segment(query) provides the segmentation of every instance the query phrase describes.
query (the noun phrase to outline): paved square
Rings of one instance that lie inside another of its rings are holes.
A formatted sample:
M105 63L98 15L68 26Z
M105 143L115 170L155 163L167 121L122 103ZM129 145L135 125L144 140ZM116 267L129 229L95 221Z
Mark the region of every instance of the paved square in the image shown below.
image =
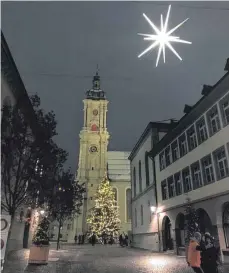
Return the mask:
M79 245L63 245L60 251L51 250L50 253L49 264L46 266L34 266L27 265L28 254L29 250L19 251L11 254L5 267L4 273L21 273L25 272L38 273L193 273L191 269L188 267L184 258L171 255L152 253L141 250L126 248L122 248L118 246L111 246L97 245L93 247L90 245L77 246ZM228 273L229 271L228 267L224 269L224 273Z

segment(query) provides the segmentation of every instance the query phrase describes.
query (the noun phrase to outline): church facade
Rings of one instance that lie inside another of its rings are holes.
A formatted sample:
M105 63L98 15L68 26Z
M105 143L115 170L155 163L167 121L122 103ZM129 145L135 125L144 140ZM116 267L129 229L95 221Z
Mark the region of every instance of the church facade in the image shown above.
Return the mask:
M107 174L115 194L115 196L119 209L121 224L121 228L120 232L128 233L131 229L131 218L130 220L131 211L130 168L130 164L128 159L129 153L127 152L120 152L114 151L108 152L108 147L110 135L107 129L107 121L108 101L106 98L105 92L100 88L100 77L97 72L93 79L93 85L91 89L86 92L86 97L83 101L84 107L84 116L83 127L79 134L80 140L80 144L78 168L76 179L81 184L86 184L86 191L83 204L80 215L77 215L73 222L64 224L62 232L62 239L70 242L74 241L74 236L77 234L85 234L88 229L87 218L91 208L94 206L94 197L99 184L103 179L105 174Z

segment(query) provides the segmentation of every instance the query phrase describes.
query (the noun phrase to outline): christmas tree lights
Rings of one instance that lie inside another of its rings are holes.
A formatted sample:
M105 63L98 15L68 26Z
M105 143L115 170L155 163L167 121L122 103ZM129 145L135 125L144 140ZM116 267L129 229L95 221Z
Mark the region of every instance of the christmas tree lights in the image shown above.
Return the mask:
M185 240L187 245L188 244L190 240L190 238L194 237L194 233L196 232L200 232L199 225L199 218L197 213L195 209L192 205L191 202L190 198L186 198L187 202L185 208L185 213L186 223L185 227L186 233Z
M100 184L96 192L95 197L95 206L91 209L90 214L87 219L87 223L89 224L89 231L91 234L94 233L98 236L101 236L105 234L114 236L117 235L120 229L120 222L118 208L116 204L115 197L114 193L107 177L106 176Z
M41 245L49 245L49 236L48 238L49 223L48 219L45 217L43 217L43 218L38 225L37 229L35 233L32 241L34 245L40 246Z

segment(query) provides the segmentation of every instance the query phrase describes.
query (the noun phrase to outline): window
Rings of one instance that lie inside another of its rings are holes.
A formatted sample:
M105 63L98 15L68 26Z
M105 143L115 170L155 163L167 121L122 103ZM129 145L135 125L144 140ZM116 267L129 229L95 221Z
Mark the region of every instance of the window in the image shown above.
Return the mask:
M169 198L171 198L175 196L175 189L173 176L172 176L168 178L168 188Z
M148 201L148 205L149 209L148 208L149 214L149 223L151 223L152 219L152 213L150 208L151 206L150 201Z
M117 206L117 200L118 202L117 195L117 189L115 188L111 189L113 190L115 202Z
M202 186L202 182L201 173L199 161L194 163L191 166L192 177L193 183L193 189L196 189Z
M143 206L141 204L141 225L143 225Z
M208 111L207 116L207 117L209 128L209 132L211 136L213 135L220 130L220 123L219 116L218 112L217 105L215 105Z
M165 150L165 158L166 166L169 166L171 163L171 148L169 145Z
M208 138L206 126L204 117L201 118L201 119L196 122L196 127L197 133L198 143L200 144L202 143Z
M190 173L189 168L187 168L182 171L183 182L184 192L186 193L192 190L192 186Z
M139 191L141 194L142 190L142 174L141 165L141 161L139 161Z
M223 217L223 227L225 238L226 248L229 248L229 203L228 203L224 206Z
M166 180L165 180L161 182L161 188L162 196L162 200L166 200L167 198L167 187Z
M134 194L134 198L136 195L136 170L134 166L133 175L133 184Z
M171 144L172 154L172 159L174 163L179 157L178 146L178 145L177 140L175 141Z
M137 209L135 207L135 227L137 227Z
M143 205L141 205L141 225L143 225Z
M178 174L177 172L174 176L175 185L176 191L176 195L181 195L182 193L182 183L180 171Z
M221 100L219 104L220 104L220 108L222 116L223 121L223 125L225 126L229 124L229 94L227 95Z
M148 154L148 152L146 152L145 155L145 166L146 180L146 186L147 188L150 184L149 169Z
M214 182L215 178L214 180L214 175L212 162L211 155L207 155L209 156L204 157L201 161L203 173L203 176L204 184L208 184Z
M127 189L126 192L126 218L127 222L130 222L131 220L131 189Z
M214 160L215 164L217 179L219 180L225 178L228 174L228 164L227 160L224 146L221 147L215 151L213 153Z
M159 155L160 165L160 170L163 170L165 167L165 160L164 151Z
M183 135L179 137L179 143L180 153L180 157L184 156L187 152L187 146L185 132Z
M187 130L187 136L189 151L190 151L196 148L197 146L197 140L195 130L194 124L192 127Z

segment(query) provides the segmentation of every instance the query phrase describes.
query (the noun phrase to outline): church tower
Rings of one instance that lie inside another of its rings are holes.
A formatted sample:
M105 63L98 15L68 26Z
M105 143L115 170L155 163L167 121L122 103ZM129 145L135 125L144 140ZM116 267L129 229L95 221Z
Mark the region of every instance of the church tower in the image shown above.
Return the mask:
M109 134L106 125L106 120L108 101L103 90L101 90L100 83L101 85L100 78L97 71L95 76L93 77L92 88L86 92L86 97L83 101L84 105L84 122L83 127L79 135L80 137L80 142L79 161L77 175L77 180L80 184L85 183L86 187L86 191L83 205L81 210L82 214L78 216L76 225L77 233L81 232L85 233L87 230L87 216L90 209L94 206L94 202L93 198L99 183L101 182L107 169L107 150L109 139Z

